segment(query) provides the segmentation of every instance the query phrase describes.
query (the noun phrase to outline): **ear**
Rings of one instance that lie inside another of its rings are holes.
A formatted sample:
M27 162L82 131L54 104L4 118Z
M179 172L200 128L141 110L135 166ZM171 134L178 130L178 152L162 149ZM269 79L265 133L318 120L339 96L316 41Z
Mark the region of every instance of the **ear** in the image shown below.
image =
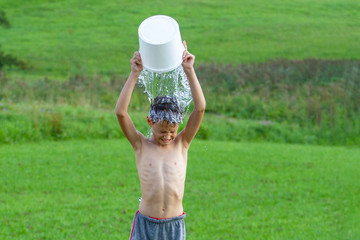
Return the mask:
M148 115L147 117L147 121L148 125L152 128L153 123L152 122L149 117Z

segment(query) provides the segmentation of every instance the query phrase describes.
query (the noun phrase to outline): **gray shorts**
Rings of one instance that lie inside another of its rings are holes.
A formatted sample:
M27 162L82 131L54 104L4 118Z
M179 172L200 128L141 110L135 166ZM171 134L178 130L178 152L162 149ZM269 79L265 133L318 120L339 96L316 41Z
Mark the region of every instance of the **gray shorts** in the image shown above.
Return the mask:
M132 226L131 234L129 240L182 240L186 239L185 224L184 219L186 215L184 213L179 216L167 219L162 219L154 218L147 216L145 216L138 211L137 211L134 218Z

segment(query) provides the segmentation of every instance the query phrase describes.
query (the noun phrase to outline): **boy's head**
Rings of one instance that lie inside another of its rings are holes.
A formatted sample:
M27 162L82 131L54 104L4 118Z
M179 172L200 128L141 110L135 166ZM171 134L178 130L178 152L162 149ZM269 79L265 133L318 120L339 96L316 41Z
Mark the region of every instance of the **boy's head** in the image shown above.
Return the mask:
M168 145L171 141L175 139L179 127L178 123L182 121L183 119L182 113L178 103L174 97L166 96L159 96L154 99L151 105L151 109L147 118L149 126L152 128L153 137L156 142L162 145Z
M170 123L173 124L177 124L183 120L182 112L178 103L175 97L167 96L157 96L151 104L151 108L149 114L149 118L153 123L165 121Z

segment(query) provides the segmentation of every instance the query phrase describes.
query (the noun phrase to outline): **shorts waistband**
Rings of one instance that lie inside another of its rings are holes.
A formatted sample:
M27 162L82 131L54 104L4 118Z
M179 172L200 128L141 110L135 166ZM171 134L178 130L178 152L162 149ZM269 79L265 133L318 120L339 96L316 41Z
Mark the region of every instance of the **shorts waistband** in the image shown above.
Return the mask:
M181 215L170 218L157 218L143 215L139 210L138 210L136 214L137 215L140 217L145 219L151 222L158 223L167 223L176 221L180 221L184 219L186 217L186 213L184 211Z

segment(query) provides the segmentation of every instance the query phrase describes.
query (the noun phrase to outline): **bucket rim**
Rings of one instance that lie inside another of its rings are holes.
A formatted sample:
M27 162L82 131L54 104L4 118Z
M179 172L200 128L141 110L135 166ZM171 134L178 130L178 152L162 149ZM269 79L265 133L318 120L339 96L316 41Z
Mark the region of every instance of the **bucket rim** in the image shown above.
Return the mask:
M149 71L157 73L164 73L172 71L179 67L182 63L182 58L180 62L179 60L179 63L173 65L173 66L166 68L158 69L150 67L146 65L143 65L143 68Z
M144 42L155 46L162 45L166 44L172 41L179 35L181 36L180 31L179 25L177 21L173 18L169 16L165 15L153 15L143 20L140 25L138 29L138 34L140 39ZM153 18L165 18L170 20L174 26L175 28L176 33L172 35L172 37L168 39L158 42L149 41L149 39L145 37L142 31L147 20L151 19Z

